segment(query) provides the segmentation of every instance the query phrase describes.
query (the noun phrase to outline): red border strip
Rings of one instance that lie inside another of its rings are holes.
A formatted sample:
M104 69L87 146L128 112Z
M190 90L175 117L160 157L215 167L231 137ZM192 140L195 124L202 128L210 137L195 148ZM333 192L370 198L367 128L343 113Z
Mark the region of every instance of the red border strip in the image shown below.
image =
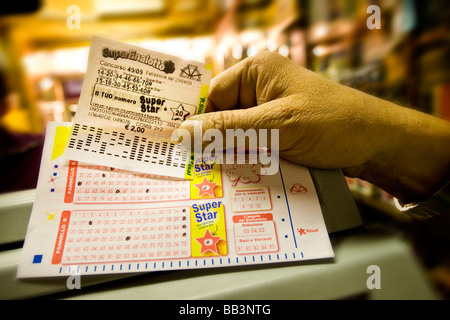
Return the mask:
M63 211L61 215L60 225L59 226L56 241L52 259L52 264L60 264L62 260L63 253L69 225L71 212L69 211Z

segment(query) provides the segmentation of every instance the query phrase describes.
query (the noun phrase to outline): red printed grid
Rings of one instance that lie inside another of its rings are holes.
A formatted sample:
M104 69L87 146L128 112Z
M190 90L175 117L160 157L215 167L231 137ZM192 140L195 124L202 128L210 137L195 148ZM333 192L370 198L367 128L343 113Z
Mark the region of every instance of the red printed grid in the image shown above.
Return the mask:
M251 187L231 188L232 210L235 212L255 211L266 210L270 210L272 207L270 195L268 187L264 186L254 186L256 187Z
M66 193L73 189L73 196L65 198L76 203L132 203L155 202L172 201L190 199L189 181L185 180L176 180L165 177L148 174L130 172L118 169L108 167L89 165L80 165L75 162L71 162L69 169L68 184ZM70 176L73 174L77 175L75 179ZM72 169L76 165L76 170Z
M189 207L177 207L175 208L165 208L130 210L102 211L71 211L62 260L62 264L75 264L128 261L139 261L190 257L190 242Z

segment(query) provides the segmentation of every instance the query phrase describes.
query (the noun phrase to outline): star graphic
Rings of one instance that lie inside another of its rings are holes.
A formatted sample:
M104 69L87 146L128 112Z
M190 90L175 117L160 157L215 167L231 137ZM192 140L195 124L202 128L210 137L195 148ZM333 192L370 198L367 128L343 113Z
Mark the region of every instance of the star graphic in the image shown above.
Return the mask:
M51 183L55 184L55 180L59 177L50 176L50 181L49 179L48 183L53 182Z
M217 236L213 236L209 230L210 229L206 229L205 235L202 237L194 239L201 245L201 249L200 254L202 254L208 251L210 251L214 253L219 254L218 251L217 244L221 238L221 237Z
M214 187L218 184L216 183L209 182L207 178L205 177L202 182L198 184L194 184L195 187L199 189L199 197L203 196L204 195L209 195L214 197Z
M46 212L48 216L47 220L45 222L52 220L55 221L54 219L56 214L58 213L52 214L51 214L48 212Z
M176 108L169 108L173 111L172 120L178 120L185 121L187 116L191 115L190 114L189 112L185 110L183 105L181 104Z

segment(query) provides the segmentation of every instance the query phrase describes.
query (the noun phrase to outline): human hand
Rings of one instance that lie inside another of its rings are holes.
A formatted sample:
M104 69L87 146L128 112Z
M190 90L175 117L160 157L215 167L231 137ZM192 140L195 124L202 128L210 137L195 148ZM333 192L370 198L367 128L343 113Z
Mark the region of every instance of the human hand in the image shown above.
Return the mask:
M448 123L421 113L402 107L330 81L310 71L275 53L264 52L243 61L220 74L212 80L206 106L206 114L194 116L180 126L180 129L193 130L193 120L201 121L203 133L209 129L217 129L225 133L225 129L279 129L279 153L280 157L305 166L319 168L342 168L346 175L361 178L377 184L389 192L406 199L423 196L436 186L443 176L448 179L450 153L442 149L443 142L449 142L450 130ZM443 162L435 165L429 153L442 156ZM419 172L425 168L429 172L433 167L431 180ZM432 140L424 140L423 133L417 130L420 126Z

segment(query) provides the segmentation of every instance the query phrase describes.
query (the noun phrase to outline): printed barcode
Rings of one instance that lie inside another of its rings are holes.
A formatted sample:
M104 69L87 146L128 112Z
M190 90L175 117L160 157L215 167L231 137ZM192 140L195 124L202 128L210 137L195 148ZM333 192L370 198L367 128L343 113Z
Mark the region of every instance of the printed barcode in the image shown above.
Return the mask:
M68 148L103 155L130 160L155 164L185 169L187 164L188 156L188 152L181 147L180 145L165 141L153 141L147 138L128 133L120 132L112 130L111 131L91 126L82 125L74 122L72 135L67 146Z

